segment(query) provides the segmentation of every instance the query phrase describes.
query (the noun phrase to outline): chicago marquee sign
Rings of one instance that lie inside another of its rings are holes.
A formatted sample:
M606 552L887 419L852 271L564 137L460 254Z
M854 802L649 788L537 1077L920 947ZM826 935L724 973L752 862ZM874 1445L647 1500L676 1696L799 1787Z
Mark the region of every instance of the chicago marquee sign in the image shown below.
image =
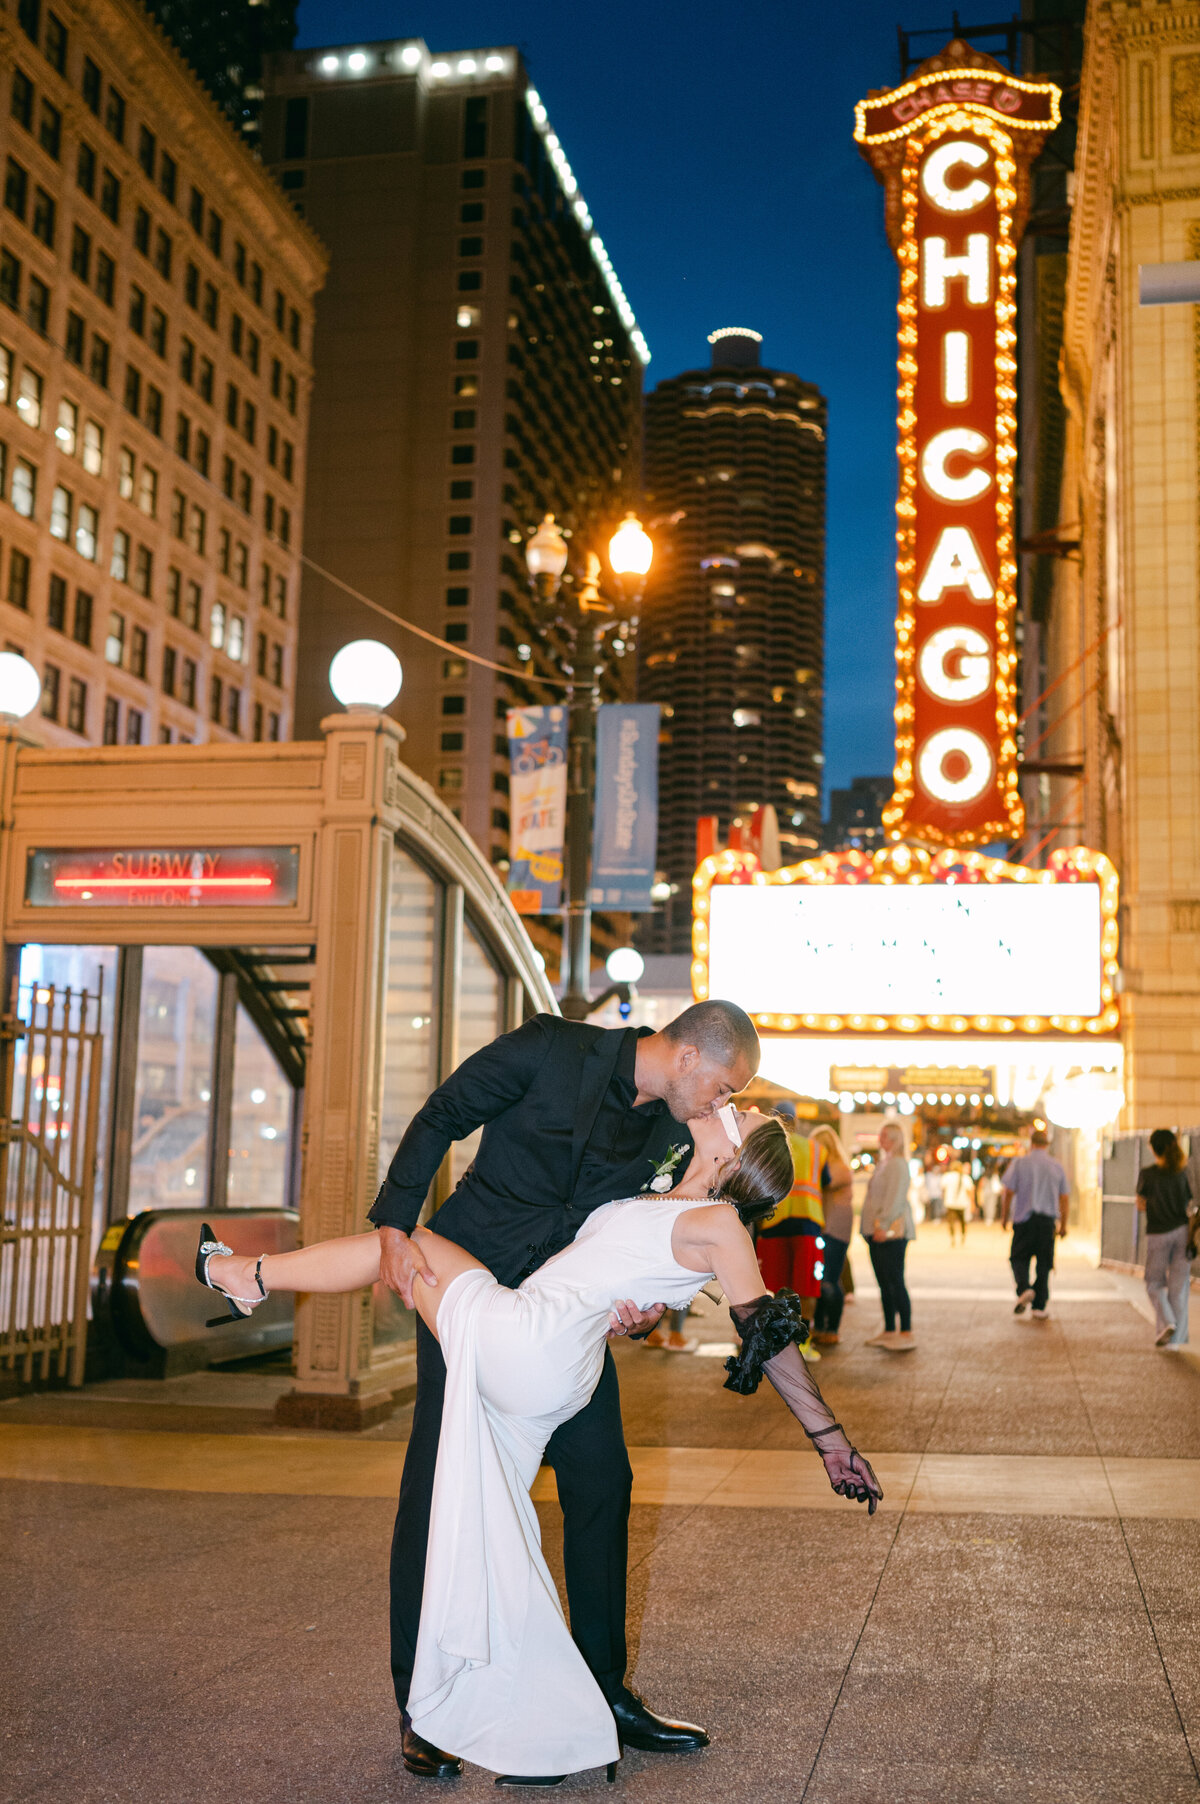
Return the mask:
M883 817L891 835L957 847L1019 837L1023 828L1015 737L1016 653L1011 629L1017 571L1014 522L1016 440L1015 261L1028 206L1028 168L1059 119L1059 88L1018 78L957 39L897 89L872 94L857 107L855 139L885 187L888 233L901 267L898 346L898 586L895 790Z

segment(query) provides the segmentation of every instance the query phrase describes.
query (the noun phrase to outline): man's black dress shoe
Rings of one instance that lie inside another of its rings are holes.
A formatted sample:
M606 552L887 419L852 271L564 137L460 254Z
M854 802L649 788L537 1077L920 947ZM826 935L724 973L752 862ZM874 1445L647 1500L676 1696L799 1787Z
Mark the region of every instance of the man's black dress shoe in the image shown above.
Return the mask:
M437 1748L414 1731L407 1714L402 1714L402 1754L404 1766L410 1774L420 1777L447 1778L462 1776L464 1761Z
M648 1709L639 1695L624 1687L616 1699L609 1699L622 1745L642 1751L665 1753L680 1753L697 1751L709 1745L709 1738L704 1730L697 1725L665 1719Z

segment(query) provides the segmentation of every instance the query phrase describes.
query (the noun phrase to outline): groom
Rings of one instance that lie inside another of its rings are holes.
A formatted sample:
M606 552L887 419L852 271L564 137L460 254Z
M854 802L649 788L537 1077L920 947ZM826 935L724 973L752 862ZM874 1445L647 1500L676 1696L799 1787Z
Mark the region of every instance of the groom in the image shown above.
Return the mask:
M752 1021L731 1002L709 1001L689 1007L665 1029L607 1029L543 1013L471 1056L432 1094L406 1130L369 1216L381 1233L381 1278L411 1308L413 1286L429 1268L411 1238L430 1185L452 1143L484 1127L477 1156L431 1225L487 1265L501 1285L515 1286L573 1239L585 1217L607 1201L678 1182L694 1150L684 1122L726 1102L755 1076L761 1051ZM627 1529L633 1479L623 1436L615 1364L607 1350L602 1375L588 1406L554 1432L544 1457L555 1472L564 1522L564 1563L572 1634L613 1710L624 1745L650 1751L692 1751L708 1744L703 1729L658 1717L625 1685ZM421 1777L456 1777L463 1763L414 1734L406 1709L419 1621L431 1500L444 1394L445 1368L437 1341L418 1319L416 1400L393 1539L391 1569L391 1667L403 1724L402 1751L407 1771ZM619 1333L645 1334L663 1313L621 1303Z

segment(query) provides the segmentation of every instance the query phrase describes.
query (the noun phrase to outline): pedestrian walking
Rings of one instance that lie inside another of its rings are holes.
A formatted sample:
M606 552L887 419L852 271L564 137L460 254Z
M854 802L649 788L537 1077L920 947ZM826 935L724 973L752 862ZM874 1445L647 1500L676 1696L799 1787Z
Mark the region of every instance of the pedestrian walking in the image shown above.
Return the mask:
M818 1244L824 1235L823 1188L829 1181L824 1152L820 1145L788 1123L789 1105L784 1105L778 1110L787 1134L793 1158L794 1180L790 1194L777 1206L766 1225L757 1229L756 1251L765 1287L772 1292L790 1288L800 1297L803 1318L812 1324L822 1284L815 1268L823 1263L823 1250ZM810 1341L799 1349L807 1364L820 1361L820 1352Z
M1155 1162L1141 1171L1137 1183L1137 1206L1146 1219L1145 1285L1156 1314L1155 1346L1170 1349L1188 1344L1188 1311L1192 1255L1189 1251L1192 1187L1185 1169L1186 1158L1174 1132L1162 1127L1151 1134L1149 1143Z
M943 1179L943 1198L951 1245L958 1234L959 1244L965 1246L966 1225L972 1214L975 1202L975 1186L969 1170L961 1160L955 1160L949 1166Z
M1002 1177L1001 1227L1007 1227L1011 1218L1013 1231L1009 1257L1018 1296L1013 1314L1020 1316L1031 1303L1033 1319L1048 1319L1049 1278L1054 1264L1055 1238L1066 1237L1069 1188L1063 1166L1048 1153L1048 1136L1044 1129L1035 1129L1030 1136L1030 1151L1011 1161ZM1030 1280L1031 1264L1036 1268L1032 1284Z
M882 1331L867 1342L891 1352L907 1352L915 1346L911 1323L911 1304L903 1273L908 1242L915 1237L915 1226L909 1199L910 1178L904 1129L897 1121L886 1121L879 1132L880 1159L870 1179L862 1212L860 1230L867 1242L873 1270L879 1285L884 1322Z
M932 1157L925 1170L923 1184L923 1197L925 1212L925 1219L932 1222L941 1218L944 1207L944 1174L940 1165Z
M823 1124L813 1130L810 1138L824 1153L824 1167L828 1180L822 1194L824 1214L824 1254L820 1293L814 1315L813 1338L819 1346L837 1345L845 1295L843 1279L847 1271L847 1257L853 1232L853 1175L848 1154L834 1127Z

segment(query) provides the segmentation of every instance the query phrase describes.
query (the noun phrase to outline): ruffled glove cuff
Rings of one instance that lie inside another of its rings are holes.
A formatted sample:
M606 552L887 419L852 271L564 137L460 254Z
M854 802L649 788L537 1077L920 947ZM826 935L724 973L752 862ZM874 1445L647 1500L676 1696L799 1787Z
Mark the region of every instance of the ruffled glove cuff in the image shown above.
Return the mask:
M803 1346L809 1340L809 1329L801 1314L801 1300L795 1292L785 1289L773 1296L765 1295L749 1303L731 1306L730 1314L742 1342L739 1353L724 1362L728 1374L724 1387L742 1395L753 1394L759 1387L766 1363L790 1345Z

